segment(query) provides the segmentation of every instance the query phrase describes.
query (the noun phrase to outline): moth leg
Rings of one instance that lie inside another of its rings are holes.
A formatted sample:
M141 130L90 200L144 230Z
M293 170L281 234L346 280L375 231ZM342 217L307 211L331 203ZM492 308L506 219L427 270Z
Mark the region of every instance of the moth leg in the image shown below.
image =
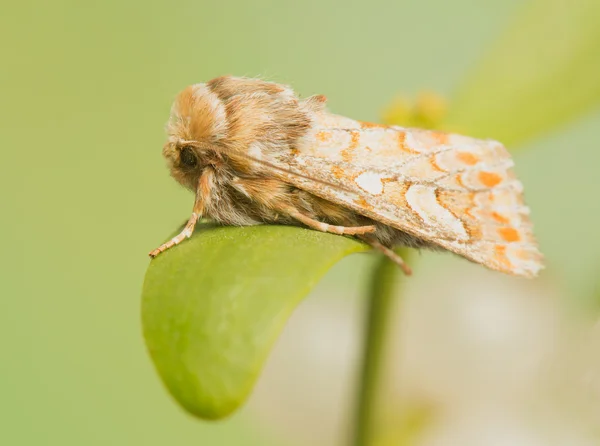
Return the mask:
M399 266L406 275L412 275L412 270L404 261L398 254L391 249L385 246L378 241L373 238L367 236L359 237L359 239L365 242L375 249L379 251Z
M193 212L190 218L180 233L168 241L149 253L149 256L153 258L159 254L172 247L180 243L187 238L191 237L193 233L196 223L199 218L199 214Z
M376 229L375 225L350 227L332 225L315 220L305 215L294 209L289 209L285 209L287 214L302 223L311 228L322 232L326 232L341 235L360 235L374 232Z
M149 256L153 258L168 249L180 243L184 240L192 235L196 224L198 220L204 212L205 202L210 199L211 188L214 172L211 168L206 168L203 171L199 179L193 208L191 216L181 232L170 240L149 253Z

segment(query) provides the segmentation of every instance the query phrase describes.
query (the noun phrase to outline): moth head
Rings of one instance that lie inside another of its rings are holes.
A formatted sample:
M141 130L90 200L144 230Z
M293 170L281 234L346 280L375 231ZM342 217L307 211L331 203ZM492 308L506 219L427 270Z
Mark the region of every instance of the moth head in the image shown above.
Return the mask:
M178 95L173 105L167 127L168 141L164 148L163 153L167 160L173 177L184 186L195 191L201 171L215 159L226 160L229 168L246 173L253 173L259 166L250 161L252 157L256 158L267 157L274 153L283 153L293 147L297 140L307 132L311 124L311 114L324 108L324 98L320 96L301 101L289 87L276 83L250 78L223 76L205 83L189 86Z
M195 84L184 89L177 97L172 107L167 127L168 140L163 149L163 154L166 159L172 175L180 184L192 190L196 190L200 174L219 150L219 146L227 134L227 123L225 107L219 97L208 88L206 84Z

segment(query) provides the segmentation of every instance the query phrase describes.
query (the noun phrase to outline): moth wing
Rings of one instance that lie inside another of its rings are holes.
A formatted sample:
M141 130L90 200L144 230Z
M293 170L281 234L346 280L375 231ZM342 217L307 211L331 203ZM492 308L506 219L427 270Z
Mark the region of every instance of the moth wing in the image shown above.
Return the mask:
M476 262L504 272L529 277L535 276L544 265L533 235L529 212L523 201L521 184L515 177L509 152L497 141L476 139L442 132L367 124L334 115L323 116L308 136L290 153L278 155L274 160L284 179L299 188L351 209L360 214L436 244Z

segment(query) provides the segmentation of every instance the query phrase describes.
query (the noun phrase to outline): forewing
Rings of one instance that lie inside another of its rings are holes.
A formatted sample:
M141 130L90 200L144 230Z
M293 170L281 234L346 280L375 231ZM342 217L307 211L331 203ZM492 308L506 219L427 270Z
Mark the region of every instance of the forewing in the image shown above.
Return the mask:
M493 269L524 276L535 276L542 267L542 259L533 236L529 212L522 199L522 186L512 171L513 162L505 148L497 141L486 141L442 132L367 124L334 115L323 114L310 133L291 154L283 154L274 161L286 180L299 188L354 210L358 213L434 243Z

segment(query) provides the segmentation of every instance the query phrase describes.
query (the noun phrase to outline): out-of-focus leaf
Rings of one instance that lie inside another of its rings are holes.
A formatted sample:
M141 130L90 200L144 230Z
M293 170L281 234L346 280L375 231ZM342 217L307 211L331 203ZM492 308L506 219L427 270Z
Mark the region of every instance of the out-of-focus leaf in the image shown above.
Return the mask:
M516 20L503 34L493 47L488 50L470 76L466 77L454 100L447 121L449 129L481 137L488 137L500 140L509 146L531 138L567 122L600 105L600 0L532 0L517 16Z
M228 415L242 404L250 393L268 354L292 311L333 264L348 254L366 250L367 246L352 239L288 226L256 226L243 228L221 227L197 231L192 238L162 254L152 261L147 271L143 287L142 320L146 344L160 376L175 399L190 412L202 418L217 419Z
M383 110L381 118L383 123L390 125L397 125L405 127L439 128L442 124L447 113L448 104L445 98L432 91L421 91L413 102L402 95L397 97Z

